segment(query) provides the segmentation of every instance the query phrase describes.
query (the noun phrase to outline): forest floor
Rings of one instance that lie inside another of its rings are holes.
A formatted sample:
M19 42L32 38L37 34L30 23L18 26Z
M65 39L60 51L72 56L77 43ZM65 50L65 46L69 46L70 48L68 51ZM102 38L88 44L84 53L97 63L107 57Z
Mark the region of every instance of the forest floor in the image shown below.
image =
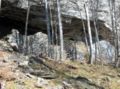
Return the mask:
M68 79L72 77L73 78L77 78L77 79L81 78L85 78L92 82L93 83L100 86L104 87L106 89L120 89L120 68L117 69L112 66L105 65L101 66L103 65L94 65L86 64L74 61L67 61L63 63L59 63L51 61L47 61L49 62L45 62L54 69L57 70L60 75L57 80L54 81L58 81L65 78L69 78Z
M5 88L5 89L93 89L91 88L69 88L71 87L70 83L68 82L64 82L62 81L67 81L71 80L71 82L75 82L70 79L76 79L76 81L80 79L81 80L82 78L82 81L88 81L93 83L90 85L98 85L104 87L102 88L97 88L100 89L120 89L120 68L117 69L111 66L91 65L78 62L74 61L70 61L60 62L49 60L44 60L45 65L46 65L52 69L52 70L56 71L56 76L58 77L51 79L44 79L47 83L45 86L40 85L40 88L37 84L38 80L41 81L43 80L42 78L38 79L38 77L19 71L19 68L15 69L17 70L16 74L18 75L17 77L17 81L16 79L10 80L9 79L12 76L13 79L14 74L11 74L8 66L4 67L3 72L0 66L0 70L1 84L3 84ZM66 86L70 87L68 88L59 88L63 82ZM13 66L16 64L10 64L9 65ZM7 77L8 79L9 80L5 80ZM21 87L24 86L24 88ZM54 87L57 86L57 88ZM75 85L74 83L73 86ZM2 78L3 76L3 80ZM96 87L95 89L97 89ZM49 85L49 88L48 87Z

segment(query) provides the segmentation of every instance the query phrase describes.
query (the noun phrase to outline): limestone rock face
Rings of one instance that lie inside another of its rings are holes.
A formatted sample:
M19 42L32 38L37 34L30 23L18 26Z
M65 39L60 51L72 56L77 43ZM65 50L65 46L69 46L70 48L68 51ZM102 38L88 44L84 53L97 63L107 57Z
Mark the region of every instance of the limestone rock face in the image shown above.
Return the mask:
M41 54L47 53L48 51L48 43L47 35L43 33L47 33L46 26L45 8L44 4L44 0L6 0L2 0L2 9L0 14L0 23L1 25L3 21L1 19L3 19L3 20L7 18L6 28L7 27L8 23L11 28L8 29L13 29L13 28L22 30L20 32L13 34L12 35L12 39L10 36L9 43L12 45L10 46L14 46L15 50L19 50L19 51L23 50L24 36L18 33L24 33L24 29L26 17L27 9L30 4L31 7L29 21L28 31L32 30L31 31L32 34L33 34L33 31L37 31L38 32L33 35L29 35L27 39L29 41L27 45L28 45L27 51L30 53ZM83 28L82 23L82 19L85 23L85 25L87 29L87 25L86 16L84 4L86 4L89 8L89 13L91 22L91 28L93 37L93 41L95 44L95 30L93 21L97 16L98 21L97 25L99 26L98 31L100 39L100 41L103 40L110 41L108 42L113 43L109 40L111 40L113 34L111 29L112 25L111 18L112 8L110 0L98 0L93 0L95 2L90 2L91 0L62 0L60 1L61 5L62 19L63 26L64 38L73 39L74 42L77 41L77 53L80 54L84 54L84 52L81 52L81 49L79 49L79 42L81 41L85 42ZM51 55L53 59L54 57L55 59L56 55L61 53L57 53L56 49L58 49L59 51L60 47L59 46L51 45L51 54L55 54L55 55ZM120 0L116 0L115 2L116 6L115 15L118 16L119 16L119 14ZM67 56L66 51L75 47L72 45L73 46L72 48L67 46L69 48L65 48L65 56ZM75 57L75 58L82 59L83 55ZM119 18L115 21L120 22ZM9 22L7 21L9 20L11 20L11 22ZM94 13L94 8L95 10L96 13ZM12 22L15 22L11 24L9 24ZM52 10L54 13L53 7ZM119 27L119 24L116 25ZM98 1L98 5L97 2L97 1ZM19 39L21 40L16 40Z
M10 20L10 22L6 23L6 25L10 24L10 28L8 29L14 29L12 28L20 29L23 34L24 32L24 31L27 9L29 5L31 6L29 20L29 24L28 28L30 32L32 29L32 32L40 31L46 33L47 33L46 26L46 20L44 0L29 0L29 2L28 4L28 0L2 0L2 10L0 15L0 19L2 24L6 18L7 18L6 22ZM80 36L82 35L80 34L84 34L82 30L83 28L82 23L82 19L84 20L85 24L86 28L87 27L86 16L84 5L85 4L89 1L87 0L61 0L61 10L62 14L63 32L65 37L69 37L68 36L75 38L76 39L78 39L74 37L76 34ZM109 6L109 2L106 0L99 0L97 9L95 9L97 16L98 22L97 24L99 27L98 31L100 35L105 40L109 41L110 37L112 33L110 29L111 29L111 13L113 13L109 11L111 11L111 7ZM94 35L94 28L93 19L97 17L93 15L93 7L96 8L97 1L93 4L95 5L90 4L86 5L89 7L89 11L91 22L91 27ZM116 2L116 11L119 9L120 1L118 0ZM104 33L108 33L106 34L104 36ZM54 12L54 9L51 10ZM119 22L119 19L116 20ZM3 20L1 20L2 17ZM115 14L118 15L120 14Z
M84 5L85 3L88 6L90 11L89 12L91 19L92 20L94 20L92 19L96 17L94 15L93 17L93 12L94 8L96 8L97 16L98 19L105 22L110 28L111 26L111 14L112 8L111 3L113 2L106 0L93 0L94 2L87 0L61 0L61 5L62 9L61 7L62 13L64 15L75 16L75 17L83 19L86 19L86 17ZM44 8L44 1L45 0L2 0L3 2L3 8L6 7L14 6L14 7L22 10L19 12L22 12L27 9L30 4L32 8L31 7L31 14L33 14L32 12L35 12L33 13L40 16L40 9L42 8ZM115 1L116 9L115 11L119 11L120 3L120 1L118 0ZM43 13L44 11L44 9L43 9ZM12 10L15 8L11 9ZM29 1L29 3L27 2ZM80 14L81 12L81 16ZM116 15L118 15L117 13Z
M89 10L89 14L91 18L89 19L93 20L95 17L93 13L94 8L95 8L95 10L97 14L97 18L102 21L103 21L108 25L109 25L110 28L112 24L111 21L112 5L113 4L112 1L108 0L92 0L90 3L90 0L73 0L75 1L71 0L62 0L61 3L63 4L63 8L62 9L63 13L69 15L84 19L86 19L85 10L85 9L84 5L86 4L88 6ZM119 0L115 0L115 3L116 7L115 5L116 9L115 12L119 11L120 3L120 1ZM118 15L116 12L116 16ZM81 16L80 14L81 12Z

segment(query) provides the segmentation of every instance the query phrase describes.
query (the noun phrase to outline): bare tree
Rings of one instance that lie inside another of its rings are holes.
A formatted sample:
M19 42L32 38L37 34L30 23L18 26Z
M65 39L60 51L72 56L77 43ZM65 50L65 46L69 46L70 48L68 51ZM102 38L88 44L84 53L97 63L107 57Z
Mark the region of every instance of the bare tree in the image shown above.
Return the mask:
M98 16L97 12L98 8L99 0L93 1L95 0L90 0L91 4L90 2L91 6L92 18L94 26L95 32L95 36L96 40L95 45L95 52L96 50L95 55L95 61L96 61L98 57L99 59L101 58L97 56L100 55L99 50L100 50L99 47L99 38L98 34L99 36L98 31L97 24L98 20ZM102 59L101 61L103 61Z
M65 59L64 58L64 55L63 57L64 54L63 55L64 50L64 45L63 32L62 24L61 13L60 6L60 2L61 1L57 0L57 5L58 17L59 30L60 40L60 51L61 55L59 56L61 56L61 60Z
M115 34L116 38L115 40L116 44L115 46L116 50L116 58L115 56L116 60L116 67L119 67L120 65L120 29L116 28L119 27L120 27L119 22L120 16L119 18L120 14L120 13L117 15L118 12L120 12L120 6L117 11L115 7L116 7L115 2L114 1L114 12L115 20L114 19L115 23L116 34L115 32L116 36Z
M89 36L90 49L90 56L89 63L92 64L93 64L93 54L92 47L93 49L92 42L92 36L90 23L89 10L86 4L84 6L85 8L87 21L88 32Z
M120 28L119 23L119 17L120 15L117 16L117 15L120 10L118 9L117 11L116 4L116 0L108 0L109 5L110 9L111 21L112 28L113 34L112 36L115 49L115 65L117 68L120 64L120 53L119 55L120 51L119 53L120 46L119 48L120 43L119 45L120 40L119 36L120 32L119 34L120 30L120 29L116 28L119 26Z
M29 3L28 1L28 5L26 17L25 30L25 34L23 47L24 54L28 53L27 52L27 41L28 41L27 37L28 33L27 35L28 29L29 18L30 10L31 5L30 7Z
M50 28L50 21L49 10L48 5L49 7L48 2L48 0L45 0L45 6L46 18L47 29L48 37L48 56L50 56L50 49L51 41Z

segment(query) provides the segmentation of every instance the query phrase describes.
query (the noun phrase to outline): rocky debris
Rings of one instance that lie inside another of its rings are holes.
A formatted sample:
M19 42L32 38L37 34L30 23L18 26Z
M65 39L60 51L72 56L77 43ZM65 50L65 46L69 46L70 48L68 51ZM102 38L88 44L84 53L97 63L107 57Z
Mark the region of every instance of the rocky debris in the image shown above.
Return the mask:
M118 77L120 77L120 74L118 74Z
M4 40L0 40L0 50L3 51L8 51L12 52L13 50L9 44L5 41Z
M37 79L36 78L35 76L30 74L31 73L25 73L26 76L33 79Z
M18 65L18 66L23 67L28 66L29 61L22 61L24 62L20 62Z
M34 75L45 78L46 79L53 79L57 78L57 76L56 71L51 68L51 67L46 64L44 60L46 59L35 58L37 57L31 57L29 63L28 62L29 67L29 71L28 72ZM24 71L25 71L25 70L24 69Z
M71 78L68 80L66 80L67 83L71 85L74 89L105 89L105 88L97 85L92 82L88 79L84 77L78 76L80 77L75 78Z
M66 84L68 83L58 84L55 85L53 84L52 83L50 80L46 80L42 78L38 78L37 83L35 85L36 87L46 89L73 89L75 88L71 88L71 87Z
M48 81L42 78L38 78L37 83L35 86L39 88L47 86L49 84Z
M0 78L7 81L15 80L16 78L16 76L14 72L10 67L6 66L7 67L0 68Z
M0 51L0 62L4 62L8 61L8 60L11 55L11 53L4 51Z
M65 89L75 89L71 86L72 85L68 83L64 81L63 81L63 85Z
M46 85L47 88L47 82L49 81L44 82L46 81L42 82L45 78L45 80L48 79L46 80L51 80L51 78L52 77L48 78L45 77L48 76L46 77L51 76L55 75L54 76L52 79L57 79L56 75L58 76L60 75L56 72L58 71L53 71L56 69L51 69L53 68L49 65L43 63L47 63L45 61L41 61L45 59L40 60L42 59L34 59L30 60L29 66L35 71L30 74L36 75L40 77L41 77L42 77L42 79L40 78L40 80L38 79L39 81L38 85L40 85L35 87L40 87ZM59 80L61 81L62 85L62 88L59 89L66 89L64 88L71 89L86 89L84 88L91 89L104 89L104 88L93 83L93 81L89 81L91 80L84 77L78 76L80 77L72 78L74 77L66 78L63 80ZM50 89L54 89L54 88L48 88ZM60 64L61 66L63 65L61 64ZM40 83L41 80L42 83ZM55 89L58 89L56 87ZM42 76L46 76L44 77ZM45 89L47 89L46 87ZM62 82L63 81L63 84Z
M18 68L18 64L22 63L21 64L22 66L26 58L24 56L23 58L21 54L17 55L19 54L17 53L12 52L14 51L10 52L8 50L6 51L7 50L2 51L1 49L0 54L0 79L8 81L12 81L17 79L19 77L17 75L18 71L17 73ZM9 47L10 49L10 46Z
M6 51L0 51L0 78L8 81L15 80L16 76L15 78L16 74L15 76L14 71L17 66L14 62L10 62L10 60L9 59L12 54ZM13 77L13 75L14 75L14 76Z

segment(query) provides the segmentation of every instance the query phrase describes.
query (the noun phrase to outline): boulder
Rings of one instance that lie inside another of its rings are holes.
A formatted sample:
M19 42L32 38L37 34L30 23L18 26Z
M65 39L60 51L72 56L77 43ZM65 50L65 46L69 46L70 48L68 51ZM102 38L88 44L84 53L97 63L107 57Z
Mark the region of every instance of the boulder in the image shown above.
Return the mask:
M115 60L115 47L113 46L108 42L104 40L101 41L96 43L97 47L97 51L96 48L95 44L93 44L93 48L92 48L94 57L94 59L96 54L97 56L98 61L102 61L104 63L113 63Z
M39 77L35 86L39 88L44 87L48 85L49 85L49 84L48 80L46 80L42 78Z
M8 42L11 46L13 49L13 50L23 53L30 55L38 55L36 56L40 55L40 56L44 55L44 57L47 57L48 51L48 40L47 35L41 32L37 32L36 34L27 36L27 47L24 47L24 43L25 35L20 34L18 30L13 29L11 34L7 35ZM60 46L58 45L49 45L50 57L54 59L58 59L59 61L60 57ZM66 52L64 49L64 58L66 58ZM14 44L16 45L13 45Z

